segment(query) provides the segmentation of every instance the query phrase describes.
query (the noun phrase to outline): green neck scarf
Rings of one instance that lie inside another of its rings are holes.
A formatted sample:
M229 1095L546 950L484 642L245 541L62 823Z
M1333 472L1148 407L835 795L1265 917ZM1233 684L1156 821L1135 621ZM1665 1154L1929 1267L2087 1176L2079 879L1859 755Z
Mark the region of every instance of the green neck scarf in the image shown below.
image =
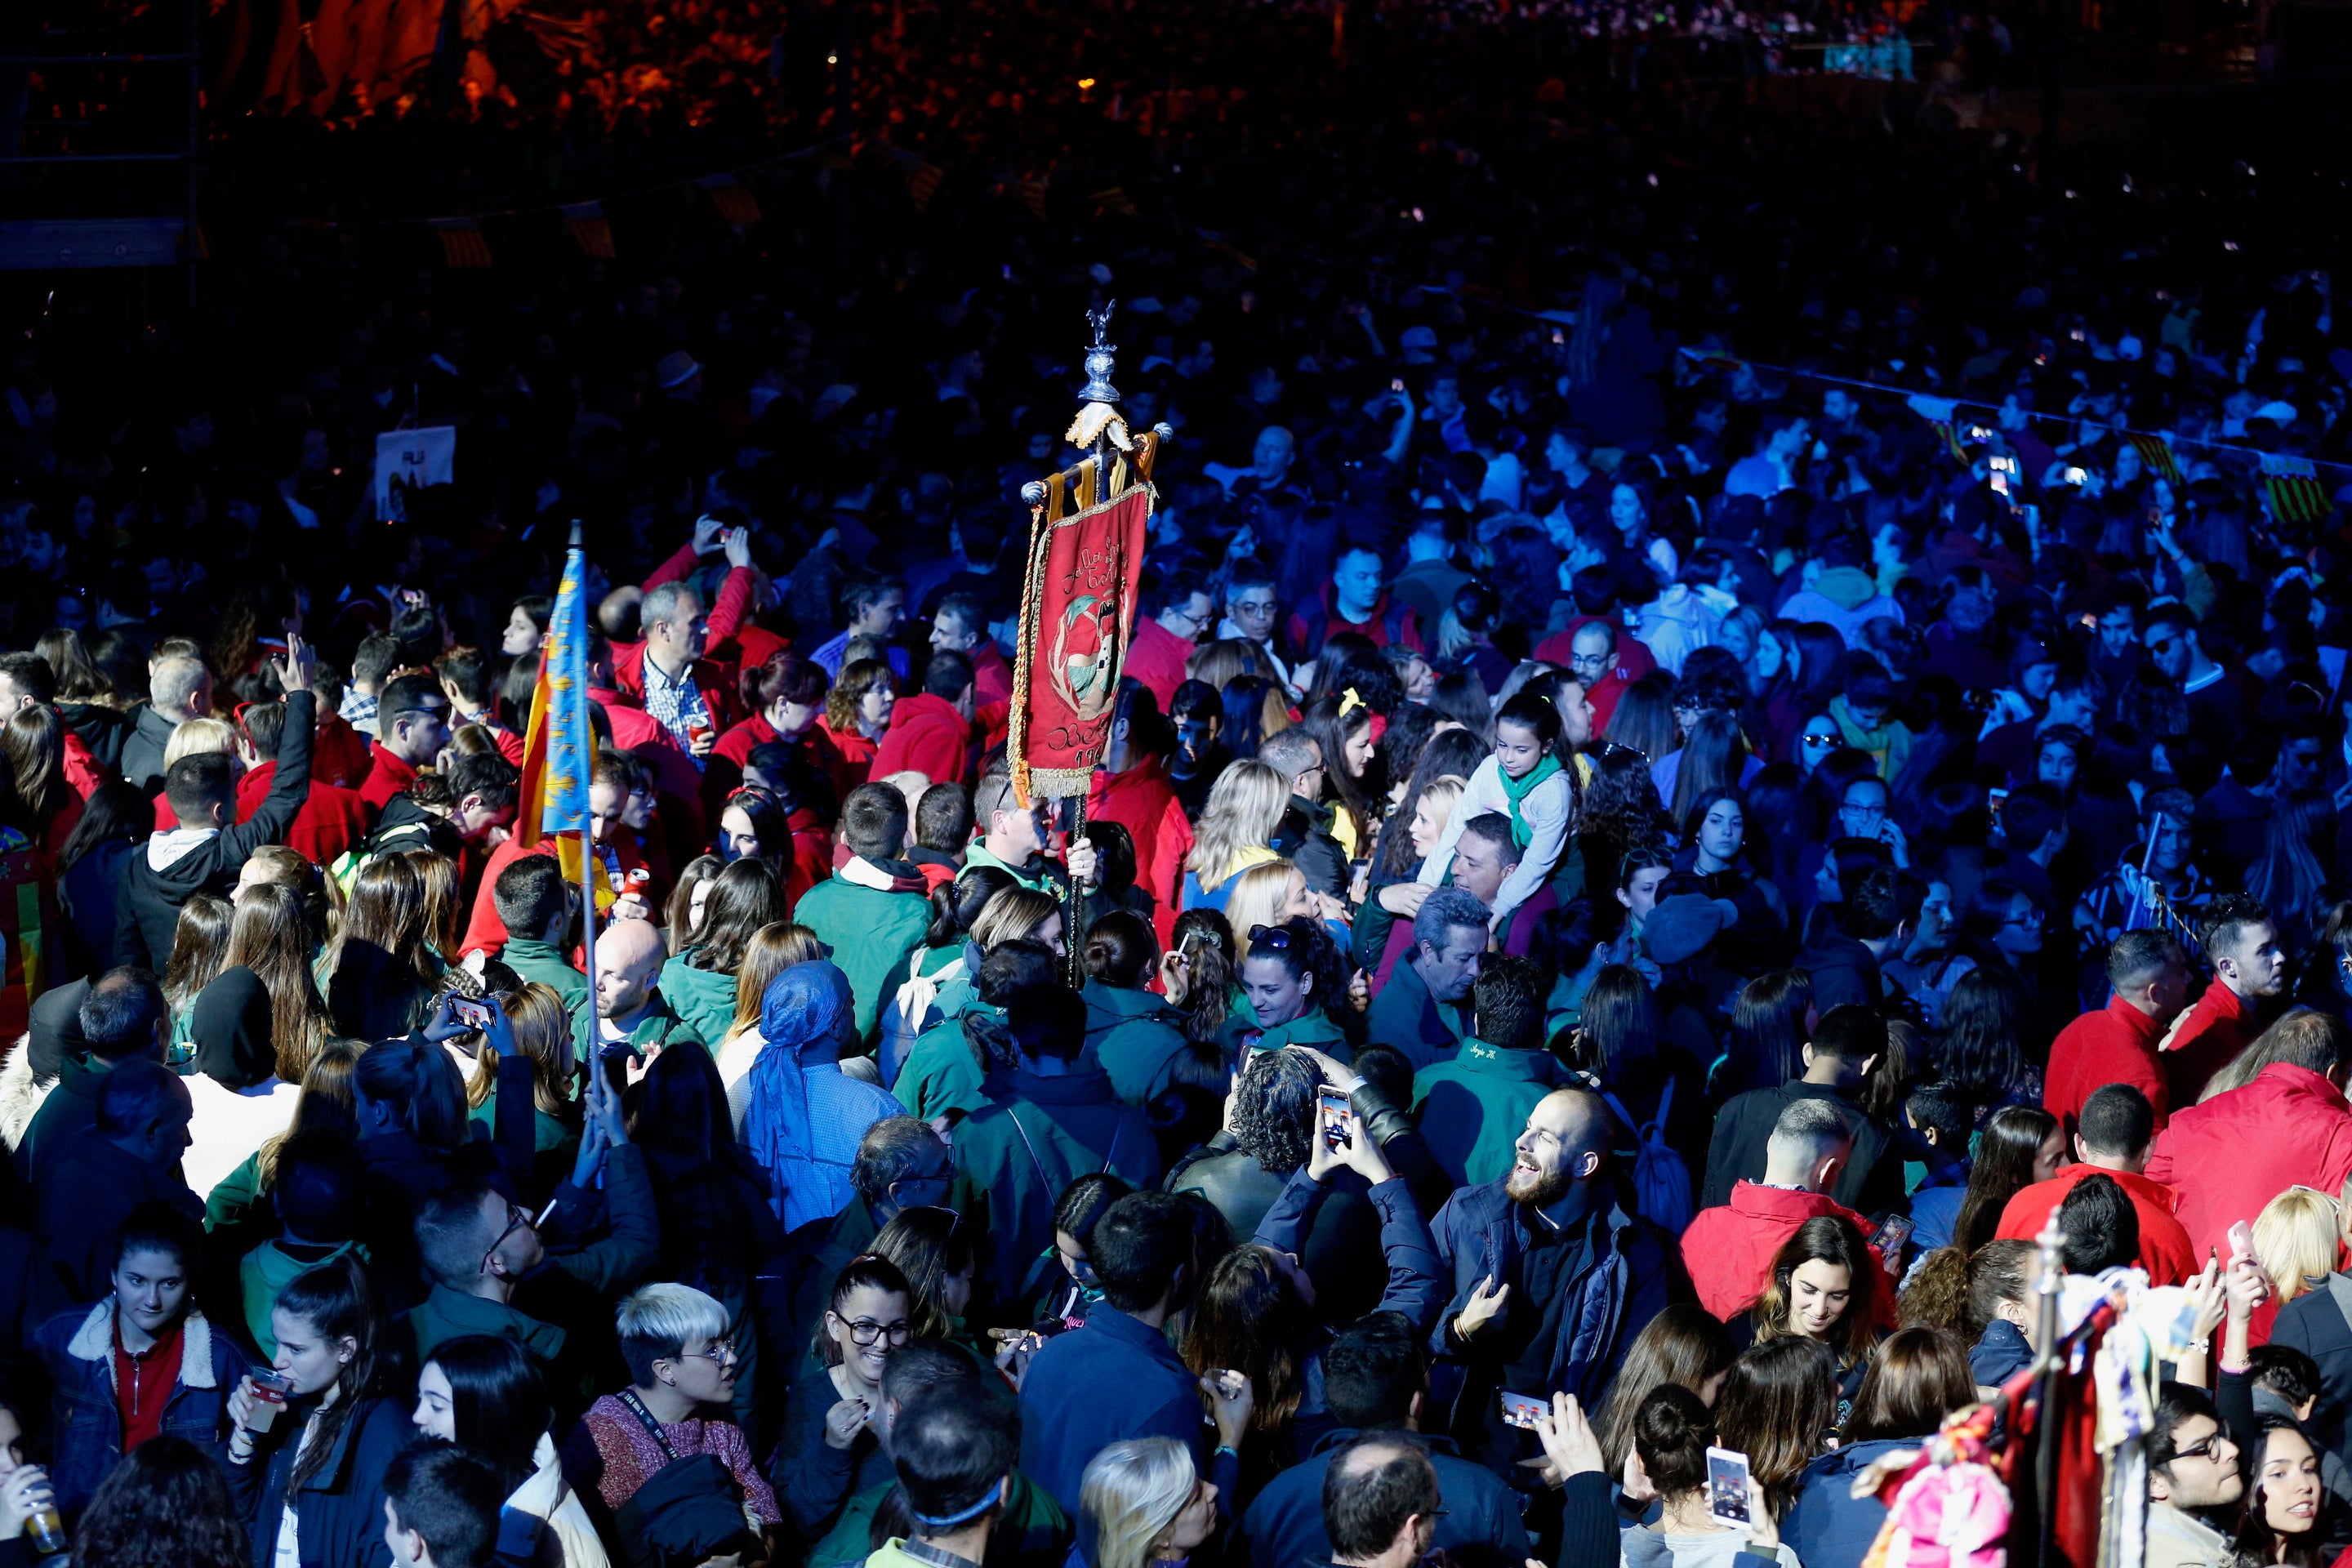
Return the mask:
M1522 778L1515 778L1498 766L1497 776L1509 802L1509 813L1515 845L1523 850L1531 841L1531 831L1522 814L1522 804L1536 788L1562 772L1562 767L1556 755L1547 752L1540 762Z

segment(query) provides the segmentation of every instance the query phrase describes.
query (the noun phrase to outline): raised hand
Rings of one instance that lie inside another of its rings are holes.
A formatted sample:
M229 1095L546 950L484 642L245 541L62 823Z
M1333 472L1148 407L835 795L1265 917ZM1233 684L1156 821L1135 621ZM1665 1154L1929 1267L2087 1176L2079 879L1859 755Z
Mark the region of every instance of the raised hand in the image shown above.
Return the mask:
M1489 1275L1475 1287L1454 1323L1456 1332L1464 1340L1469 1340L1505 1310L1511 1288L1507 1283L1498 1285L1494 1276Z

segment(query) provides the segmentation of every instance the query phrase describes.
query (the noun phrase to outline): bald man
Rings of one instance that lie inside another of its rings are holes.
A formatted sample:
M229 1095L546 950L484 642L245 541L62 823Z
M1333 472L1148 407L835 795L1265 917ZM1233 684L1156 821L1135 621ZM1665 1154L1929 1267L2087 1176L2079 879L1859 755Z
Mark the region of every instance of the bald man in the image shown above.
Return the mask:
M701 1040L701 1032L682 1018L658 989L658 977L667 954L660 929L645 920L614 920L596 935L593 1017L582 1011L574 1036L583 1061L589 1058L592 1039L600 1054L625 1052L642 1063L669 1043ZM715 1052L718 1041L704 1042Z
M1455 1404L1453 1434L1463 1453L1507 1479L1527 1474L1517 1464L1541 1453L1532 1432L1501 1424L1496 1395L1504 1391L1543 1399L1565 1391L1589 1411L1598 1408L1629 1347L1648 1321L1673 1299L1689 1297L1666 1242L1620 1206L1607 1173L1614 1123L1601 1099L1580 1089L1564 1089L1546 1096L1529 1113L1505 1179L1458 1189L1432 1223L1437 1250L1453 1276L1453 1294L1432 1337L1431 1348L1461 1361L1468 1374L1464 1394Z

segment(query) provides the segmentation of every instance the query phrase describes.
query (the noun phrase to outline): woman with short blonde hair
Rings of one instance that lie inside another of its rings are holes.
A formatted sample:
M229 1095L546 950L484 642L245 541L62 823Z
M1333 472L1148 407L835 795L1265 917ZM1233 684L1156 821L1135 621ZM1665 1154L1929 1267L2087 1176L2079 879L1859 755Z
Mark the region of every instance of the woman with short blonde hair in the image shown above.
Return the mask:
M1223 910L1234 933L1237 962L1248 958L1251 931L1254 928L1278 926L1294 916L1313 917L1317 911L1304 875L1289 859L1276 858L1249 868L1234 879Z
M1067 952L1061 922L1061 903L1047 893L1017 885L1003 889L990 899L971 925L971 937L985 954L1010 941L1026 938L1040 941L1061 955Z
M2310 1187L2295 1186L2277 1194L2266 1204L2252 1225L2255 1255L2272 1279L2280 1304L2323 1287L2336 1266L2339 1244L2339 1204L2336 1196Z
M166 770L184 757L216 753L237 759L236 730L229 721L214 716L203 716L182 721L174 727L164 750L164 766Z

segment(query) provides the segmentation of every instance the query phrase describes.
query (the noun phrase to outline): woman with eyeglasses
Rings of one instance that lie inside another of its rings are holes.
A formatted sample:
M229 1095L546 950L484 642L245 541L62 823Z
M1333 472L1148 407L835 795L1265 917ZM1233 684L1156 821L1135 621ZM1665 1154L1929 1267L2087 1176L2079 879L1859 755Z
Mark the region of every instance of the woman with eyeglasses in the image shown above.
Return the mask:
M745 1510L769 1530L782 1524L782 1510L742 1430L724 1415L731 1408L738 1374L737 1347L728 1337L727 1312L718 1300L689 1286L659 1282L642 1287L622 1301L615 1319L619 1349L630 1373L631 1386L596 1400L561 1446L562 1470L573 1486L583 1491L593 1489L609 1512L616 1516L639 1489L674 1460L706 1455L718 1458L729 1473Z
M551 1542L562 1568L606 1568L607 1555L586 1510L564 1475L550 1432L554 1411L535 1363L519 1343L503 1336L475 1334L443 1342L419 1370L417 1400L410 1420L422 1436L461 1445L492 1468L506 1496L500 1514L523 1514L543 1523L542 1542Z
M824 1366L791 1387L772 1478L781 1501L804 1540L821 1540L850 1497L894 1479L896 1472L871 1424L881 1405L881 1379L888 1357L913 1337L913 1292L904 1274L886 1258L870 1252L851 1259L835 1279L813 1346Z

